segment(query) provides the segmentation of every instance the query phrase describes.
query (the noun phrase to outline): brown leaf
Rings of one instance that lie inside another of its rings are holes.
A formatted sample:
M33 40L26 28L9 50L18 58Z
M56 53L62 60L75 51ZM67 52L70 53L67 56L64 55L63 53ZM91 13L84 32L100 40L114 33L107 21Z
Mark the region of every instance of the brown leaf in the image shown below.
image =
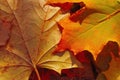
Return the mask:
M0 33L4 33L0 35L0 39L3 35L4 36L2 40L0 40L0 47L1 45L5 45L0 48L0 80L28 80L30 75L32 71L35 71L36 75L38 80L41 80L37 66L38 67L39 66L41 68L47 68L52 69L60 73L63 68L81 67L82 66L81 63L78 62L71 53L70 51L66 51L62 53L60 54L62 55L56 55L52 54L61 37L61 34L56 23L56 21L59 21L65 15L60 15L59 12L59 8L55 8L47 5L45 7L44 4L45 0L0 0L0 30L1 28ZM4 22L5 20L5 24ZM2 23L2 27L1 25ZM6 42L7 40L7 44Z
M109 41L104 47L100 53L98 55L96 59L97 66L98 66L101 71L101 73L98 77L98 80L103 78L105 80L114 80L112 79L116 80L119 80L120 78L119 79L120 75L120 71L119 73L120 69L120 64L119 66L120 62L119 47L118 43L117 42ZM104 76L99 76L102 74Z

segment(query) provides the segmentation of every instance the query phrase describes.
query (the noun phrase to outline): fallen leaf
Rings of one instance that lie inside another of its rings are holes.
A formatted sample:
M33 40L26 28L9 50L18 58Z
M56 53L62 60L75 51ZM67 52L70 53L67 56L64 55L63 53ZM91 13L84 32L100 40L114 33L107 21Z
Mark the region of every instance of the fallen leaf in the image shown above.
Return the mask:
M60 40L61 36L61 34L56 23L56 21L59 21L65 15L60 15L59 12L59 8L55 8L47 5L45 7L43 3L40 2L46 2L42 0L0 0L0 24L1 22L2 26L0 26L0 33L4 33L0 35L0 37L4 36L2 42L0 39L0 43L5 46L0 47L0 80L29 80L30 74L33 72L31 71L35 71L37 78L35 79L40 80L41 80L38 69L37 67L44 68L52 69L56 71L60 74L61 70L66 68L81 67L82 67L82 64L76 60L70 51L65 51L58 55L51 54L53 53L56 46ZM1 20L4 20L5 22L9 21L9 23L5 23ZM62 54L62 53L66 53L64 54ZM6 42L7 40L7 44Z
M61 77L59 73L58 73L53 70L45 68L38 68L39 74L40 72L41 80L60 80ZM36 73L33 71L31 75L29 80L37 80L36 77L37 79Z
M64 13L70 12L70 17L69 18L73 21L75 22L79 20L80 19L79 15L83 13L84 13L85 9L86 11L85 7L85 4L82 2L76 3L67 2L63 3L54 3L48 4L55 7L57 6L58 8L59 6L63 14Z
M78 59L76 60L80 60L78 61L81 62L83 66L83 68L77 68L67 69L63 69L61 73L62 73L63 80L64 80L65 77L68 78L67 80L71 80L69 79L73 80L96 80L96 78L98 74L97 67L95 63L95 61L91 53L90 52L85 50L85 51L80 52L76 55L74 56Z
M73 51L75 54L84 50L87 50L91 52L92 52L93 56L94 54L95 59L98 53L99 53L103 46L105 44L109 41L115 41L119 43L117 44L120 44L119 33L120 32L119 25L120 19L119 21L120 13L119 15L120 10L120 6L117 0L108 1L110 0L100 1L101 0L97 1L93 0L89 1L87 0L80 0L85 3L86 6L84 7L86 8L85 11L78 16L79 18L80 16L79 21L75 22L71 21L69 18L71 15L69 13L61 20L60 20L58 24L63 28L62 37L60 42L58 46L58 50L57 48L56 51L64 51L65 49L69 49ZM88 1L88 3L86 2ZM57 3L57 0L56 1Z
M119 66L120 62L119 53L119 49L118 45L120 45L120 33L119 35L120 29L119 25L120 21L119 19L120 15L120 0L103 0L105 1L99 0L62 0L64 1L56 0L48 0L48 3L51 4L53 3L56 4L60 3L63 4L67 2L73 3L78 2L83 2L85 5L84 13L82 9L80 13L79 11L79 14L75 14L74 18L76 19L76 16L78 16L77 22L72 21L72 18L70 21L71 14L69 13L67 13L66 17L65 17L58 23L60 28L62 29L62 37L57 49L55 50L59 52L68 49L73 51L75 55L84 50L87 50L91 52L96 60L97 67L99 74L98 72L97 80L119 80L120 78L120 70ZM86 62L86 59L84 59L84 56L79 58L81 61ZM82 56L83 54L79 55Z
M105 13L113 13L111 12L115 11L115 9L119 9L120 5L119 6L120 2L119 0L110 0L112 1L106 0L103 1L99 0L47 0L48 5L49 4L54 3L63 3L67 2L74 3L84 2L84 4L85 4L87 8L92 9Z
M103 48L101 52L99 53L96 59L97 66L98 66L101 71L101 74L105 76L100 76L99 74L98 79L99 80L103 78L105 79L103 80L119 80L120 78L120 59L119 50L119 46L117 42L115 42L109 41Z
M96 65L92 55L90 52L86 51L83 51L79 53L75 56L77 59L77 61L78 59L81 64L82 62L83 68L76 68L62 69L61 74L59 74L56 72L52 70L43 68L37 67L42 79L43 80L96 80L96 78L98 74L97 70L96 72L97 69L95 65ZM30 80L36 80L36 75L34 74L36 74L34 70L31 75Z
M75 55L76 57L79 61L80 62L83 64L84 69L85 73L84 71L86 78L87 78L88 75L89 79L92 79L90 80L95 79L96 79L97 75L98 77L99 70L96 64L96 62L92 54L93 53L88 52L90 51L85 50L83 51L76 54L78 55Z

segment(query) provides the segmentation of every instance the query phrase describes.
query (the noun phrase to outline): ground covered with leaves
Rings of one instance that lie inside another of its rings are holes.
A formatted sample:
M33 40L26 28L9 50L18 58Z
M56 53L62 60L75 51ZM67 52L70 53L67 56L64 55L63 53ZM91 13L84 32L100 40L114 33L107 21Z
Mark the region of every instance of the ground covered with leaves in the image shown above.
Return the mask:
M0 0L0 80L120 80L120 55L119 51L120 47L120 19L120 0Z

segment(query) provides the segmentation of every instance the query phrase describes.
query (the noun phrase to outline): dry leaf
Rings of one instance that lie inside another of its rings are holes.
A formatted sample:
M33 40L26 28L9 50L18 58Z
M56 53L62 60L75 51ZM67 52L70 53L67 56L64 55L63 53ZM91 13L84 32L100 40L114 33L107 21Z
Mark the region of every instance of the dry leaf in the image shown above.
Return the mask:
M74 57L69 51L65 51L65 54L57 55L52 54L61 37L61 34L56 23L56 21L58 21L65 15L60 15L59 12L59 8L54 8L50 6L46 5L45 7L43 3L40 2L46 2L42 0L0 0L0 38L4 37L2 38L4 39L0 40L0 50L0 80L28 80L33 70L36 72L37 80L41 80L40 77L37 67L43 68L47 68L52 69L60 73L61 71L61 69L68 68L76 67L78 66L82 66ZM4 19L4 23L3 21Z
M66 49L70 49L70 50L74 51L74 53L80 52L84 50L87 50L93 53L94 57L96 57L98 53L102 49L103 45L107 43L109 41L115 41L119 43L117 44L120 44L119 33L120 32L119 25L120 19L119 21L120 13L119 15L120 9L120 5L117 0L107 1L109 0L102 1L98 0L100 1L90 0L92 1L85 0L84 1L80 0L86 4L84 12L79 15L79 21L75 22L72 21L68 18L72 15L69 14L61 20L60 20L59 24L63 29L61 42L59 43L58 48L56 51L62 51ZM90 2L91 5L89 5ZM88 1L88 3L86 2ZM105 3L106 2L108 3Z
M100 53L98 55L96 59L97 66L98 66L101 71L101 74L105 76L100 76L99 74L98 79L99 80L103 78L105 80L119 80L120 78L120 61L119 48L119 44L118 46L117 42L115 42L109 41L104 47Z
M99 0L65 0L61 1L57 0L48 0L48 3L51 4L56 4L60 3L63 4L67 2L72 3L70 2L75 3L84 2L85 5L84 10L82 13L76 14L80 9L73 14L76 16L78 16L79 20L77 20L77 22L70 20L71 15L70 13L59 22L59 26L62 30L62 37L57 49L55 50L58 51L63 51L67 49L74 51L75 54L79 54L77 53L80 52L84 50L87 50L93 53L95 59L96 59L96 63L101 72L102 73L99 73L97 80L119 80L120 78L120 70L119 66L120 62L119 53L119 49L118 45L120 45L120 29L119 25L120 21L119 16L120 18L120 0L103 0L105 1ZM87 60L85 59L81 59L82 61ZM95 58L97 57L97 59Z

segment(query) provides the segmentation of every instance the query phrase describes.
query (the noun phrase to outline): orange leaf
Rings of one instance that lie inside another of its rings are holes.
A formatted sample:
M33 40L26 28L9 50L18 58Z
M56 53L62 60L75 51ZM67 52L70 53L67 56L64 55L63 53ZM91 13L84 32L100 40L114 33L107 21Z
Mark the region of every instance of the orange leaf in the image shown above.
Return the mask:
M112 1L114 2L113 4L115 5L108 4L110 5L103 4L103 2L99 1L88 1L89 2L95 6L96 7L91 7L86 5L88 5L86 2L87 0L85 0L86 6L86 9L78 15L79 19L79 21L75 22L72 21L68 18L72 16L69 14L61 20L60 20L58 24L63 28L62 37L60 42L58 46L58 50L57 48L56 51L64 51L65 49L69 49L73 51L74 51L75 54L84 50L87 50L93 53L94 57L96 57L98 53L102 48L104 44L105 44L109 41L114 41L118 42L119 45L120 43L119 31L120 33L119 24L120 20L117 18L120 17L120 13L119 15L120 10L118 6L119 3L115 2L117 1ZM115 7L112 11L109 5ZM102 4L106 7L100 7L100 4ZM103 10L108 9L105 11ZM108 2L110 3L109 0ZM98 3L99 2L101 3Z

